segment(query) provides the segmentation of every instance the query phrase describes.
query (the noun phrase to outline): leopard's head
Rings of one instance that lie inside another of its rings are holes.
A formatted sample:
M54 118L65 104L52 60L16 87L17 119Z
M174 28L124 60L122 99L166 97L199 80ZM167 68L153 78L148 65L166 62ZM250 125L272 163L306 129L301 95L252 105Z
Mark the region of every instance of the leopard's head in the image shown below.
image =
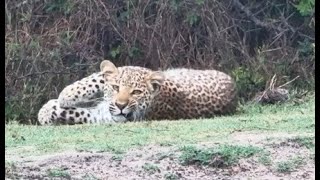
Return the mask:
M100 70L102 71L104 78L112 88L114 90L111 92L104 92L106 93L110 93L110 97L109 99L110 105L109 110L113 116L123 116L130 120L140 120L145 118L145 114L154 99L155 96L158 95L161 86L165 78L162 72L155 71L145 68L141 67L133 66L116 67L111 61L105 60L100 64Z

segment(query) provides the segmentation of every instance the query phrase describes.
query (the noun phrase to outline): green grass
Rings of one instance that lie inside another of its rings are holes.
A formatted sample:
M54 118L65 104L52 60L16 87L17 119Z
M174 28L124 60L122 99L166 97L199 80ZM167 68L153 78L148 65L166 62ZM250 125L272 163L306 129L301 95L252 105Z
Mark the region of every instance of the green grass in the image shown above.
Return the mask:
M15 166L14 162L10 161L5 161L5 169L6 173L9 173L9 175L12 170L13 168L14 170Z
M49 169L47 173L49 175L47 176L54 177L69 177L70 179L70 176L65 170L57 168L53 169Z
M160 170L158 166L153 164L147 163L145 163L142 167L145 171L151 174L153 174L159 171Z
M159 121L131 123L108 125L85 125L63 126L42 126L20 125L16 123L10 123L5 125L5 145L6 153L28 155L33 155L41 153L60 152L67 150L88 150L109 151L120 154L134 147L153 144L165 146L173 145L178 147L197 144L203 142L221 142L228 139L228 135L236 131L242 131L265 132L270 133L277 132L300 133L304 132L311 133L315 132L315 101L313 96L309 100L302 104L297 105L293 104L264 106L256 105L247 105L242 108L245 112L232 116L217 117L213 119L193 120L167 121Z
M159 161L164 159L167 158L171 157L175 154L172 152L160 152L162 153L158 153L156 154L157 158Z
M85 179L83 180L97 180L100 179L94 176L96 175L91 174L87 174L81 178Z
M111 159L115 161L122 161L123 157L124 156L120 154L116 154L112 156Z
M11 178L15 179L13 178L15 177L14 173L15 174L14 172L16 171L16 167L15 162L11 161L9 161L5 160L5 173L6 177Z
M295 157L285 161L281 161L276 164L276 171L280 173L288 173L293 171L297 168L305 163L305 162L303 157L298 156L296 157Z
M179 158L182 164L187 165L197 164L204 165L209 165L213 166L218 167L228 166L238 162L239 159L243 158L247 158L252 156L258 153L263 151L262 149L249 145L249 146L227 145L221 145L215 148L211 148L207 149L208 148L201 149L191 146L183 147L182 150L182 154Z
M272 160L271 157L270 152L265 151L261 153L260 153L258 157L258 162L266 166L270 166L272 164Z
M168 180L176 180L180 178L176 175L177 174L172 173L166 173L164 176L165 179Z
M315 138L313 137L309 137L299 136L294 138L288 139L288 141L295 142L301 146L303 146L309 149L313 149L315 146L315 142L314 144Z

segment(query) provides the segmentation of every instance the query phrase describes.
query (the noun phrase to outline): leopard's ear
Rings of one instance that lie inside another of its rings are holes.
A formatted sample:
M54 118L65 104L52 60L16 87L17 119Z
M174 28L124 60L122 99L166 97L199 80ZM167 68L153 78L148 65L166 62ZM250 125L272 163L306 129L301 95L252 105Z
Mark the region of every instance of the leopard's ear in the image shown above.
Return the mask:
M108 60L105 60L101 62L100 66L100 70L104 75L108 77L109 76L115 76L119 73L117 68L112 62Z
M163 73L158 71L154 72L150 73L150 74L146 79L147 86L150 91L153 92L159 91L159 90L165 79L165 77Z

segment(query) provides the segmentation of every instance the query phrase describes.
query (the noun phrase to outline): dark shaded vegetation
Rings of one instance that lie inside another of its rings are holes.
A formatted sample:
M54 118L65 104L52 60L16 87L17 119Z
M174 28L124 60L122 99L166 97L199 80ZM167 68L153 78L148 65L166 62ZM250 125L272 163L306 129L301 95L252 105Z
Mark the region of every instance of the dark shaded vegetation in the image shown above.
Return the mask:
M5 90L6 100L5 105L6 121L13 120L29 123L35 123L37 113L42 104L52 98L57 98L58 94L65 86L98 70L99 63L104 59L111 59L117 65L135 65L148 67L153 69L179 67L190 67L198 69L214 68L226 72L234 77L239 89L239 95L245 100L251 99L256 92L264 90L266 85L273 75L277 74L279 84L283 84L299 76L295 81L289 84L291 89L314 89L314 36L315 32L314 7L314 0L265 0L259 1L237 0L228 1L192 0L157 0L143 1L131 0L113 1L94 0L84 1L58 0L12 1L6 0L5 11L5 24L6 28L5 43Z

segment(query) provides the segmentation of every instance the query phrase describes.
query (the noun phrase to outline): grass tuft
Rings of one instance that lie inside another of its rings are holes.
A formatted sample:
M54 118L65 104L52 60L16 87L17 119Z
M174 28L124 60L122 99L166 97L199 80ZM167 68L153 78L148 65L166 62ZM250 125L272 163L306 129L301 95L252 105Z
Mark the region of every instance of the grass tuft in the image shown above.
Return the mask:
M295 157L285 161L281 161L276 164L276 168L275 166L277 172L282 173L289 173L293 171L297 168L305 163L305 161L303 157L298 156L296 157Z
M180 178L175 174L173 173L166 173L164 176L165 180L176 180Z
M144 170L150 174L153 174L160 171L160 170L158 166L150 163L145 163L142 167Z
M311 149L315 147L315 142L314 144L315 138L313 137L296 137L294 138L288 139L288 141L294 142L309 149Z
M48 176L53 177L62 177L69 178L67 177L71 178L70 177L69 173L62 169L58 168L53 168L55 169L49 169L47 173L48 173Z
M261 153L258 158L258 162L266 166L270 166L272 163L271 157L269 152L264 151L264 152Z
M182 154L179 159L183 165L190 165L194 164L201 165L207 165L216 167L220 167L229 166L236 163L242 158L247 158L254 155L255 154L262 151L260 148L252 146L247 146L225 145L220 145L220 146L210 149L199 149L193 146L187 146L183 148L182 149Z

